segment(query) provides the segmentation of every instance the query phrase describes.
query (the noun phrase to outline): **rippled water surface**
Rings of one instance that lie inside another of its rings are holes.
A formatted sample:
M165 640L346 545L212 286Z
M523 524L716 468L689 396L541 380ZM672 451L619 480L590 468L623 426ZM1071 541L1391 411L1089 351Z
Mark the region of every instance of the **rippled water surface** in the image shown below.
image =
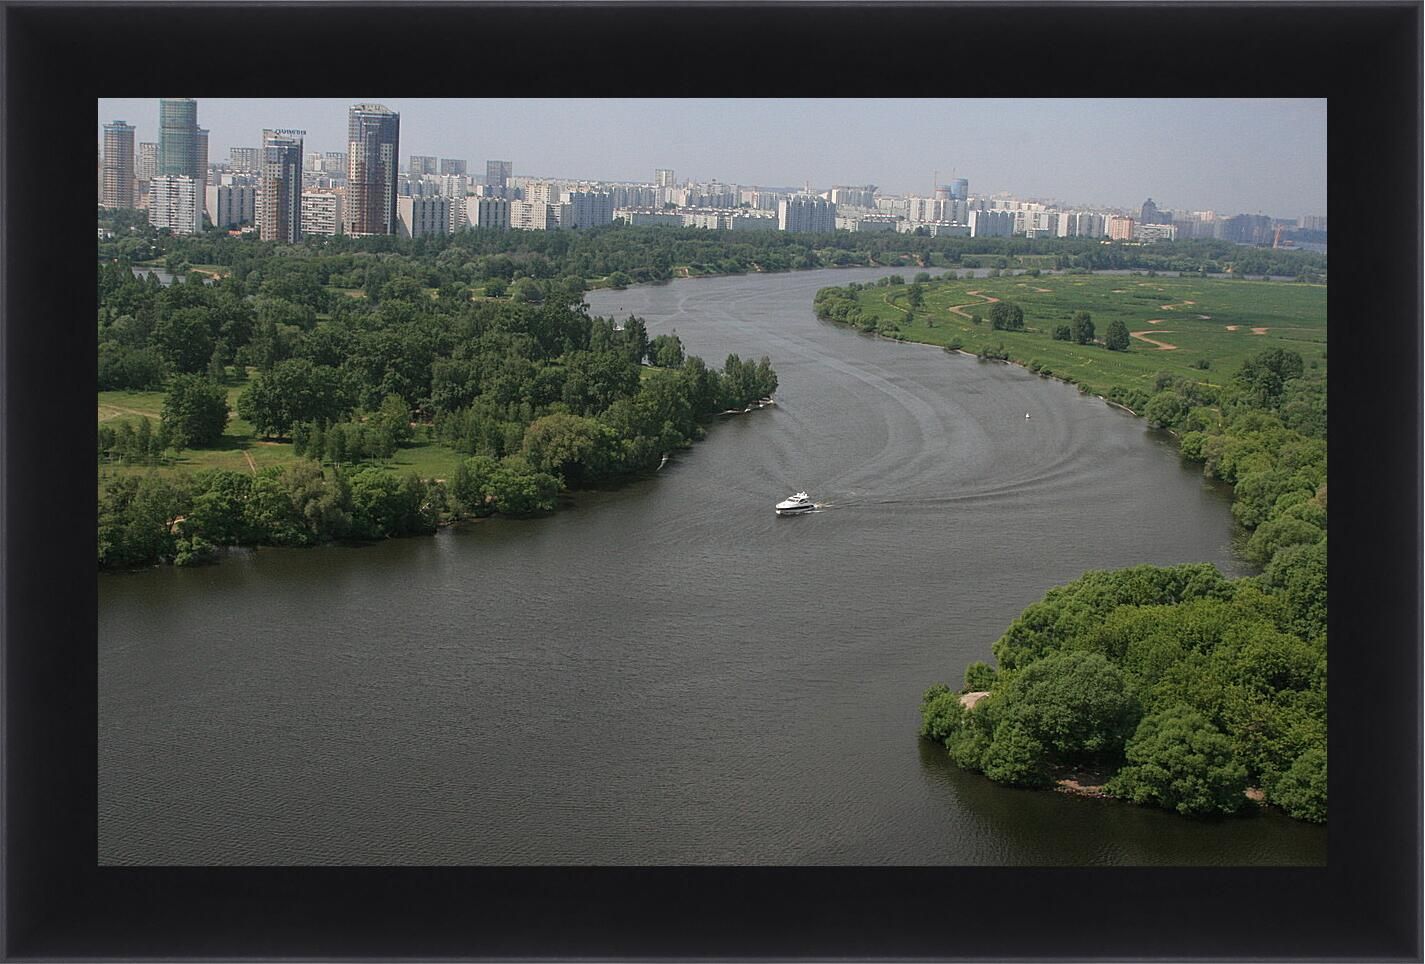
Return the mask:
M100 861L107 864L1165 864L1322 863L1326 832L1273 815L1207 824L1125 805L1001 787L957 769L916 737L918 696L931 681L957 681L1023 607L1087 569L1208 560L1235 575L1228 500L1138 420L1072 388L1010 367L859 335L815 320L810 304L816 288L890 273L861 269L689 281L589 296L595 313L644 316L653 335L676 330L690 351L719 366L728 352L771 357L781 379L777 406L714 424L708 438L654 476L608 492L580 493L570 508L543 520L497 520L376 546L235 553L214 567L100 577ZM771 505L801 488L826 505L810 516L776 518Z

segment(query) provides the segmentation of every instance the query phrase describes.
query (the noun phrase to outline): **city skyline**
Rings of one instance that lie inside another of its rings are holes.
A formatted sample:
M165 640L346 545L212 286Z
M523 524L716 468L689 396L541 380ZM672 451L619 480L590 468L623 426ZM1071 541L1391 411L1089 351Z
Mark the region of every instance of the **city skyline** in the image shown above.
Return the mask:
M1131 208L1151 196L1162 209L1264 213L1279 217L1326 213L1326 103L1324 99L1188 100L457 100L357 98L311 99L198 99L202 126L211 132L210 158L227 157L229 147L255 147L263 127L297 127L308 131L307 151L344 150L348 110L353 103L379 101L402 115L401 161L413 154L465 159L475 171L488 159L511 158L515 175L651 183L655 168L673 169L677 178L763 186L877 184L884 193L925 195L956 177L968 178L974 194L1008 193L1084 205ZM117 119L135 126L135 142L158 140L158 98L100 99L97 130Z

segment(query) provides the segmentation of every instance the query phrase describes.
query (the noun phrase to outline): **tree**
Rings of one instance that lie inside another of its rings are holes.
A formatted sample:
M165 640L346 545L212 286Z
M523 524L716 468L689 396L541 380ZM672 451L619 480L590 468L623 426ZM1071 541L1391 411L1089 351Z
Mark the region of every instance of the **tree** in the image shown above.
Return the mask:
M334 421L344 416L351 408L346 384L341 372L328 366L317 366L304 359L290 359L277 364L267 373L258 375L237 398L238 416L248 421L265 437L286 436L293 424L299 421Z
M1054 328L1052 336L1054 340L1072 341L1072 331L1070 325L1059 325Z
M1109 792L1140 804L1151 803L1192 817L1238 813L1246 804L1247 768L1233 756L1232 742L1194 708L1176 702L1145 717L1124 749L1128 763L1108 783Z
M1024 786L1042 786L1049 783L1050 779L1044 763L1045 749L1028 727L1016 721L1005 721L996 728L993 739L984 753L981 764L985 776L998 782Z
M958 696L943 684L938 683L931 686L923 696L920 709L922 721L920 731L922 737L941 744L961 726L964 710Z
M1109 350L1120 351L1128 350L1130 342L1129 332L1124 322L1120 319L1115 319L1110 323L1105 339L1105 345Z
M172 379L162 407L161 424L167 431L169 440L174 448L204 447L213 444L222 436L229 414L225 390L204 377L192 374L179 374Z
M997 301L991 307L991 319L992 327L996 330L1022 331L1024 327L1024 316L1023 311L1018 305L1004 301Z
M160 316L153 330L152 342L171 367L178 372L191 373L205 372L213 352L214 344L207 309L195 307L169 311Z
M1303 376L1303 360L1297 352L1277 348L1264 351L1248 358L1234 376L1234 381L1245 389L1256 405L1261 408L1274 409L1279 406L1287 383Z
M970 664L967 668L964 675L964 687L966 691L975 692L989 691L993 686L997 677L995 669L983 661L977 661Z
M1095 328L1090 314L1086 311L1078 311L1072 316L1071 327L1073 331L1073 339L1077 344L1084 345L1093 343L1095 335Z
M1324 823L1327 819L1327 749L1323 746L1317 746L1304 751L1281 778L1277 780L1270 793L1271 802L1281 807L1293 817L1311 822Z
M684 348L678 336L674 333L655 336L650 343L649 354L650 359L655 366L665 368L678 368L683 365L685 358Z
M924 302L924 288L922 284L918 283L913 283L907 290L907 301L911 308L919 308L923 306Z
M1139 706L1121 669L1100 653L1068 652L1051 655L1030 664L1011 679L1001 694L1007 716L1021 723L1030 736L1061 761L1112 757L1119 753L1138 720Z
M523 458L535 471L558 475L572 488L607 473L614 438L610 428L597 420L567 413L554 413L535 420L526 429L521 451Z

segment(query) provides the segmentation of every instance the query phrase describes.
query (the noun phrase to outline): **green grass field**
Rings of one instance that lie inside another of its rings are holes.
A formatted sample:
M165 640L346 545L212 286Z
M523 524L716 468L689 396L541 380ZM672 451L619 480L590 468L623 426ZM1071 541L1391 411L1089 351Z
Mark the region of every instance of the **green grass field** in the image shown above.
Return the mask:
M907 286L865 289L857 294L863 312L881 321L895 321L904 339L943 346L958 338L967 353L1002 344L1012 360L1024 364L1035 362L1102 395L1114 387L1151 391L1156 374L1165 371L1201 382L1224 384L1247 357L1267 348L1287 348L1300 354L1309 368L1326 369L1326 286L1295 283L1168 277L1063 275L1038 277L1018 276L930 283L924 287L924 304L907 325ZM1051 338L1054 327L1067 324L1079 309L1091 313L1099 340L1114 319L1122 319L1133 336L1127 352L1109 352L1100 345L1081 346ZM993 331L989 324L990 298L1019 304L1025 314L1025 332ZM976 327L968 316L977 311L984 321ZM1194 366L1207 359L1206 371Z
M252 473L267 466L290 464L297 461L290 443L265 441L257 436L251 424L236 415L236 396L247 386L249 378L239 381L232 381L227 387L230 416L224 434L217 445L201 449L184 449L173 463L151 467L114 463L99 466L102 473L117 473L173 475L215 468ZM418 438L416 442L399 449L392 458L377 464L402 474L413 470L425 478L450 478L464 456L450 448ZM156 430L161 414L164 392L107 391L98 393L98 424L114 426L124 421L136 424L142 417L148 417Z

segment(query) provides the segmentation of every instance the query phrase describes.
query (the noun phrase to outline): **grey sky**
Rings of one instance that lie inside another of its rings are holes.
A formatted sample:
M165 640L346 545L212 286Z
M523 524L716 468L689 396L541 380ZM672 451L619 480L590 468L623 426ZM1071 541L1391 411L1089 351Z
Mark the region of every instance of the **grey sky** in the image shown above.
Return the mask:
M1006 192L1073 203L1135 208L1150 195L1161 208L1258 213L1284 217L1327 213L1326 103L1325 99L1241 100L760 100L670 99L606 100L446 100L354 97L343 99L199 99L199 123L210 130L210 157L223 159L231 146L257 146L262 127L306 129L308 151L345 150L346 107L360 101L378 101L401 113L401 163L414 153L464 158L481 174L485 159L509 159L516 175L651 181L654 168L672 167L678 177L770 186L877 183L887 193L929 193L935 178L967 177L973 193ZM137 141L157 140L157 99L99 99L98 124L120 118L137 127Z

